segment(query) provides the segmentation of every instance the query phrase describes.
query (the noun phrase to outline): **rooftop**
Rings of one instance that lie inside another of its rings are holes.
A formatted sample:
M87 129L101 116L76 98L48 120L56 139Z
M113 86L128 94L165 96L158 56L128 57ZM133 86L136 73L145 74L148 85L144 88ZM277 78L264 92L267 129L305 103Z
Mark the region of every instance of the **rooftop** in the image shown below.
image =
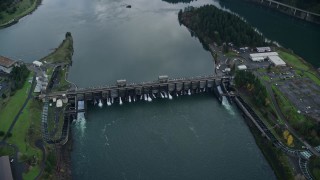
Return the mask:
M12 180L13 179L12 175L11 168L9 160L9 157L7 156L3 156L1 157L0 158L0 179L8 180Z
M8 68L12 66L13 66L16 61L10 59L2 56L0 56L0 66L2 66Z
M252 58L261 57L267 58L269 56L278 56L278 53L276 52L268 52L266 53L256 53L250 54L251 59Z
M284 66L287 64L278 56L268 56L269 60L273 63L276 65L274 66Z

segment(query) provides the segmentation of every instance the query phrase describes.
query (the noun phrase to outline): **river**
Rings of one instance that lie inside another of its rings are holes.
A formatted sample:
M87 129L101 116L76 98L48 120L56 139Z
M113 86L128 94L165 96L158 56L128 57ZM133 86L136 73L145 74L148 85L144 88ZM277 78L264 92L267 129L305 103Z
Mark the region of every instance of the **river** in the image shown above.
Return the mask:
M72 153L72 174L75 179L230 179L275 179L274 174L256 144L248 128L237 109L227 104L222 105L210 94L176 97L172 100L165 99L155 100L151 103L141 102L101 108L90 106L87 120L79 120L73 124L74 149ZM81 87L114 84L117 79L126 79L131 82L151 81L164 74L174 77L185 77L212 74L214 66L210 53L204 50L198 39L191 36L187 29L179 24L177 18L178 10L189 5L183 3L171 4L158 0L120 0L95 0L91 1L79 0L62 0L50 1L44 0L41 6L31 15L24 18L16 25L0 30L0 54L27 62L31 62L47 54L60 43L67 31L71 32L74 39L74 49L73 64L68 78ZM259 23L251 18L258 17L268 22L268 17L276 13L240 2L236 7L228 1L222 5L242 15L268 37L299 52L304 52L301 43L307 43L307 41L277 38L278 34L270 32L268 25ZM298 26L299 32L304 30L306 34L314 32L317 27L294 20L280 14L275 14L280 22L290 19L284 26ZM213 4L220 7L219 1L200 0L189 3L193 6L200 6L204 4ZM307 57L320 57L313 51L307 51ZM288 31L285 27L277 29L281 35ZM133 8L126 8L126 4L131 4ZM309 58L312 64L318 63ZM248 6L253 13L249 15ZM320 31L316 32L318 38Z

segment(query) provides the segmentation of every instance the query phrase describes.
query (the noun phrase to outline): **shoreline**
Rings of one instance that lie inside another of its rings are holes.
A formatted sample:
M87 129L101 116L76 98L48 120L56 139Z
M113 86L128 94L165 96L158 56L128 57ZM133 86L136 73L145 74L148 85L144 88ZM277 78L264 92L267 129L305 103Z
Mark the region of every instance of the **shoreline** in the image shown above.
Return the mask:
M11 26L18 23L20 20L21 19L26 16L32 14L41 4L42 0L35 0L34 4L21 14L19 14L9 21L2 24L0 24L0 29L3 29Z
M320 16L313 15L311 14L318 14L307 10L302 10L308 12L308 13L302 12L296 13L291 9L280 9L282 8L273 4L269 4L269 2L265 2L260 0L244 0L249 3L253 3L259 6L274 10L274 11L279 12L286 15L290 16L305 22L316 24L320 25ZM294 7L296 9L300 10L300 8ZM309 12L311 15L307 15ZM288 6L290 6L289 4Z

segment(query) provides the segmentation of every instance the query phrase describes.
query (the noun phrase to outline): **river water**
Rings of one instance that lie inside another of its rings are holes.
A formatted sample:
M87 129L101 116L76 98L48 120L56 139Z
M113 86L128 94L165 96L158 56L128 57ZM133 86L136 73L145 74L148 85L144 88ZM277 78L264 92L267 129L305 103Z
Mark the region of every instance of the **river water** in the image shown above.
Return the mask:
M164 99L155 100L151 103L141 102L100 108L90 105L87 120L79 120L73 124L72 130L74 141L74 149L72 153L72 174L75 179L232 179L275 179L273 172L256 145L250 132L236 108L225 103L221 106L212 94L178 97L173 100ZM61 41L67 31L72 32L75 52L73 58L73 64L68 79L83 87L112 84L118 79L126 78L130 82L137 82L155 80L160 75L166 74L172 77L185 77L212 74L214 67L210 53L204 50L197 38L191 36L187 29L179 24L177 18L178 10L189 4L171 4L158 0L94 0L90 1L80 0L62 0L50 1L44 0L42 5L31 15L24 18L16 25L0 30L0 54L29 62L36 60L52 51ZM224 1L222 5L243 16L269 38L277 40L281 44L289 47L302 55L307 46L300 45L307 44L315 51L306 51L305 56L314 64L320 63L315 59L320 55L314 52L320 47L315 45L315 39L298 37L297 33L313 34L315 38L319 37L320 32L318 27L295 20L277 13L241 2ZM204 4L213 4L220 7L219 1L199 0L191 3L192 6L200 6ZM281 34L286 36L287 28L292 28L296 38L280 38ZM273 32L270 26L277 22L283 27ZM132 4L132 9L125 8L126 4ZM275 18L269 22L270 16Z

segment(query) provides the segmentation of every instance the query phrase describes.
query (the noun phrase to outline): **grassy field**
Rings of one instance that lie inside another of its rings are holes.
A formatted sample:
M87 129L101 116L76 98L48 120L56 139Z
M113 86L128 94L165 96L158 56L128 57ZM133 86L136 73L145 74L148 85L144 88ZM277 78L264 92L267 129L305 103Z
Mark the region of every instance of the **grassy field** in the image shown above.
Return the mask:
M0 131L2 131L6 132L9 128L14 118L19 111L22 106L28 95L28 91L30 90L31 86L31 85L27 80L24 84L23 88L19 90L12 96L10 98L6 103L0 110L0 122L1 126L0 127ZM29 77L32 77L33 75L34 74L30 73Z
M297 56L281 50L276 51L278 52L280 57L290 66L303 70L308 70L310 69L309 66L304 63L299 59L301 58Z
M63 63L70 64L72 59L73 51L73 40L71 35L69 36L66 35L66 37L56 50L47 56L41 59L42 62L46 61L48 63Z
M3 18L1 19L0 20L0 27L2 26L6 26L8 23L14 19L17 20L30 13L36 9L38 4L42 1L40 0L22 0L15 5L16 10L13 14L9 14L5 12L1 12L1 14Z

